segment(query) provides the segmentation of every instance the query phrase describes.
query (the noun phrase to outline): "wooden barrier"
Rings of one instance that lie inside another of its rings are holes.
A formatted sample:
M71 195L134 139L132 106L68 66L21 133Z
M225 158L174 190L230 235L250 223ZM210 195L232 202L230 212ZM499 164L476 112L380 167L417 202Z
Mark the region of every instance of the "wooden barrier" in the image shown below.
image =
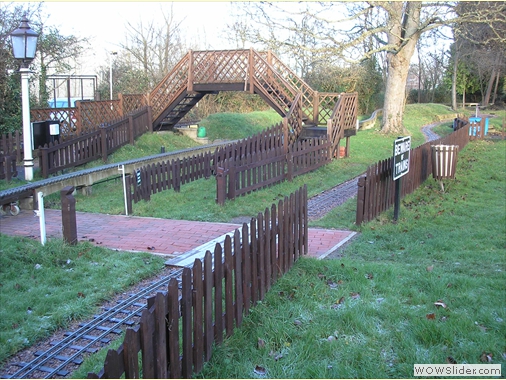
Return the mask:
M291 180L296 176L315 170L331 161L330 153L331 145L327 138L314 138L294 143L289 149L287 153L280 147L265 151L253 152L239 158L230 158L222 161L219 165L217 171L217 195L216 199L218 204L223 205L226 199L232 200L239 196L243 196L252 192L287 180Z
M370 221L383 212L390 208L394 203L394 183L392 173L392 164L393 158L391 157L373 165L368 168L364 177L359 178L358 183L356 218L356 225ZM432 175L432 162L431 145L457 145L462 149L466 146L470 139L468 128L468 124L459 122L454 124L458 125L458 129L446 137L426 143L410 151L410 155L409 172L401 179L401 197L411 193L417 189L428 177Z
M135 138L148 131L152 131L151 115L149 106L135 113L115 122L110 125L88 133L84 133L75 138L60 142L50 143L38 148L39 163L43 177L47 178L49 175L65 169L81 165L101 158L106 163L107 157L116 150L127 144L134 144Z
M213 253L207 250L203 261L196 259L192 269L188 268L183 269L180 290L176 278L171 278L166 292L158 294L148 302L149 308L143 310L139 326L127 329L123 342L118 349L108 351L102 370L98 374L89 373L87 378L119 378L124 374L126 378L139 378L141 374L145 378L190 378L202 370L203 364L211 358L213 344L221 344L225 337L231 336L235 328L241 327L243 318L257 302L261 301L274 283L290 269L299 257L308 253L307 225L307 187L304 186L269 209L235 231L233 239L227 236L223 245L217 243Z
M10 181L13 177L17 177L16 156L15 152L12 154L8 155L0 154L0 179L4 179L8 181Z

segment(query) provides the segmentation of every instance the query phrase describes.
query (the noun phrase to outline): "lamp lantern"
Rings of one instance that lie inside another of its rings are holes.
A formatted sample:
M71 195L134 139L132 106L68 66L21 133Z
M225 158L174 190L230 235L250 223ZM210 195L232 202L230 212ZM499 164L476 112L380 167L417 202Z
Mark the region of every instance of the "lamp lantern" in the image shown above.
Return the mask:
M22 67L27 68L30 63L32 62L35 57L38 37L37 33L31 29L28 23L28 20L25 15L22 19L19 27L10 34L11 38L12 45L14 58L20 61Z
M22 19L19 27L10 34L12 45L13 56L20 62L20 67L19 71L21 75L22 107L23 133L24 168L25 180L29 181L33 180L33 173L32 134L30 119L29 90L29 66L35 57L37 44L38 34L30 28L26 14Z

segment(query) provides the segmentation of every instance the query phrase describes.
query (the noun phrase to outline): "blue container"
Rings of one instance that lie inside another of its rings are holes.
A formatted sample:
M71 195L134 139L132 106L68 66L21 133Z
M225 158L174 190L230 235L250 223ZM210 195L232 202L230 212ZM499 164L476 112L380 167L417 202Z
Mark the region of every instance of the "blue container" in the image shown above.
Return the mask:
M470 125L469 128L469 136L475 136L480 132L481 124L480 126L481 121L481 117L470 117L469 120Z
M484 127L484 135L487 135L488 134L489 124L489 119L487 118L485 118Z

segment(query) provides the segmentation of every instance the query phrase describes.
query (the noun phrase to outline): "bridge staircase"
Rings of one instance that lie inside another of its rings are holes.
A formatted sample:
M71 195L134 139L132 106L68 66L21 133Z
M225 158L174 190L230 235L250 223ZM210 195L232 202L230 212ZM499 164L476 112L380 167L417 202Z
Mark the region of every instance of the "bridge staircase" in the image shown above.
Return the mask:
M349 136L355 132L357 95L333 93L320 93L314 90L276 56L271 52L258 52L252 49L246 50L200 51L189 51L149 95L149 103L152 108L154 130L172 129L206 94L215 94L221 91L243 91L258 95L282 117L287 117L296 99L298 103L297 122L292 124L294 138L326 133L328 121L337 115L336 107L343 97L354 100L355 105L346 111L349 115L340 119L348 124L339 126L343 131L342 137L345 137L344 130Z

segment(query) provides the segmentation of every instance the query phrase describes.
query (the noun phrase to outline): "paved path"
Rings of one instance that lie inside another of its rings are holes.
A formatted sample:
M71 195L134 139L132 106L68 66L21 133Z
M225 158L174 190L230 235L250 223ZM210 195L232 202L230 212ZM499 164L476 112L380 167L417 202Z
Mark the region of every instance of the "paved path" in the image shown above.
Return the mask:
M208 242L242 227L242 224L218 223L213 223L128 216L76 212L78 240L121 251L141 251L165 256L169 258L175 258ZM331 253L355 235L356 232L310 228L308 234L309 256L323 258ZM22 210L18 216L4 215L0 216L0 234L30 237L40 240L39 218L35 217L32 211ZM62 223L60 210L45 209L47 238L62 237Z

